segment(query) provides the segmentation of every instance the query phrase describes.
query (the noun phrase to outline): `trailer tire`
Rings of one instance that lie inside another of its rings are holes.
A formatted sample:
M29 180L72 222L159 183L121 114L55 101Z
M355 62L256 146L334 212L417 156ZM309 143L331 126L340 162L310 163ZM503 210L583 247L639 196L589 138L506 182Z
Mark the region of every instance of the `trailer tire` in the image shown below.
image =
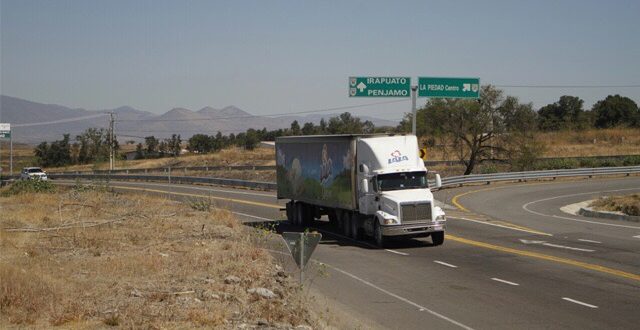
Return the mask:
M340 218L341 216L342 222L341 220L342 226L342 234L347 237L351 237L351 219L348 212L341 212Z
M286 203L286 216L289 223L294 224L294 215L295 211L294 206L295 205L293 201L290 201Z
M432 242L434 246L438 246L443 244L445 236L445 232L443 231L439 231L441 232L435 232L431 233Z
M387 241L387 240L383 234L382 236L382 228L378 220L379 219L375 219L374 230L374 238L376 245L380 248L385 248Z

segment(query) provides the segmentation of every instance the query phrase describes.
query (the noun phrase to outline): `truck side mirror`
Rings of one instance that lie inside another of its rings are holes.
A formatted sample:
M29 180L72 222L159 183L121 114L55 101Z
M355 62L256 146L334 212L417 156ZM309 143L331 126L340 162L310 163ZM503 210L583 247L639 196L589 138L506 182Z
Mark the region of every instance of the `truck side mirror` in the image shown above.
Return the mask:
M369 171L369 169L367 165L363 163L362 162L359 166L359 168L360 172L366 175L368 175Z
M369 192L368 185L368 180L366 179L362 179L361 184L361 190L363 194L367 194Z
M437 189L441 188L442 184L442 183L441 179L440 174L436 174L435 177L435 187L433 187Z

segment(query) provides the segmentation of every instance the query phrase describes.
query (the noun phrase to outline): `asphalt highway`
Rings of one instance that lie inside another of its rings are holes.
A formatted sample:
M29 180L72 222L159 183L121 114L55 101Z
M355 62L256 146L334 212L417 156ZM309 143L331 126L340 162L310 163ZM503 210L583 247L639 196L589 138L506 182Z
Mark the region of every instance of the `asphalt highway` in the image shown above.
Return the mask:
M312 257L314 261L307 270L308 285L321 292L328 303L360 320L364 328L415 329L460 329L568 328L572 329L637 328L640 321L640 223L589 218L567 214L559 210L562 206L606 195L640 192L640 177L617 178L477 186L443 190L436 193L436 198L456 207L448 210L447 235L443 246L432 246L429 238L394 242L388 250L376 249L370 240L354 241L334 233L328 224L320 221L312 228L323 233L323 239ZM156 183L110 182L116 190L169 195L176 199L206 198L216 205L230 209L242 220L253 225L276 220L278 232L305 230L288 224L280 210L285 202L276 200L275 193L205 186L173 185ZM291 266L291 261L283 247L275 245L273 254Z

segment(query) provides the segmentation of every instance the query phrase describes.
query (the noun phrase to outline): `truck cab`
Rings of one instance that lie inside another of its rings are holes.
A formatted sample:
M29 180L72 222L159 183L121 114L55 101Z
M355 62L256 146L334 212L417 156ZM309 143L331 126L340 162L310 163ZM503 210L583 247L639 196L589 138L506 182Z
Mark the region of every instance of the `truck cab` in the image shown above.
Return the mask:
M417 138L412 135L400 135L396 136L382 136L364 137L357 140L356 155L358 191L358 204L359 212L362 216L361 226L364 231L373 237L378 245L384 245L388 238L394 236L417 237L431 236L434 244L439 245L443 243L446 224L446 217L442 209L435 205L433 196L427 178L427 170L422 159L419 158ZM437 174L434 189L441 185Z

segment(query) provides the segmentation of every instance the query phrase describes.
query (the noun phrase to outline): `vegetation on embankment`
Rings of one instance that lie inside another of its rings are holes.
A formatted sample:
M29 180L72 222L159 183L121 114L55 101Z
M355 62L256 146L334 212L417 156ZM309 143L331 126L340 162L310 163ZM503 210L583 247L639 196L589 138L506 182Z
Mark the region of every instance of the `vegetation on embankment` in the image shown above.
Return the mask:
M0 200L0 328L18 327L45 328L60 326L71 328L99 328L109 326L119 326L127 328L229 328L263 325L283 328L303 325L320 326L307 307L308 299L296 283L276 263L273 257L259 246L265 235L241 225L230 212L206 203L184 203L143 195L122 195L109 192L107 188L76 187L67 189L60 188L56 194L12 191L10 187L3 188L4 196Z
M636 194L617 196L604 197L592 202L591 207L597 210L604 211L608 211L621 212L627 215L634 216L640 216L640 194L636 193Z

